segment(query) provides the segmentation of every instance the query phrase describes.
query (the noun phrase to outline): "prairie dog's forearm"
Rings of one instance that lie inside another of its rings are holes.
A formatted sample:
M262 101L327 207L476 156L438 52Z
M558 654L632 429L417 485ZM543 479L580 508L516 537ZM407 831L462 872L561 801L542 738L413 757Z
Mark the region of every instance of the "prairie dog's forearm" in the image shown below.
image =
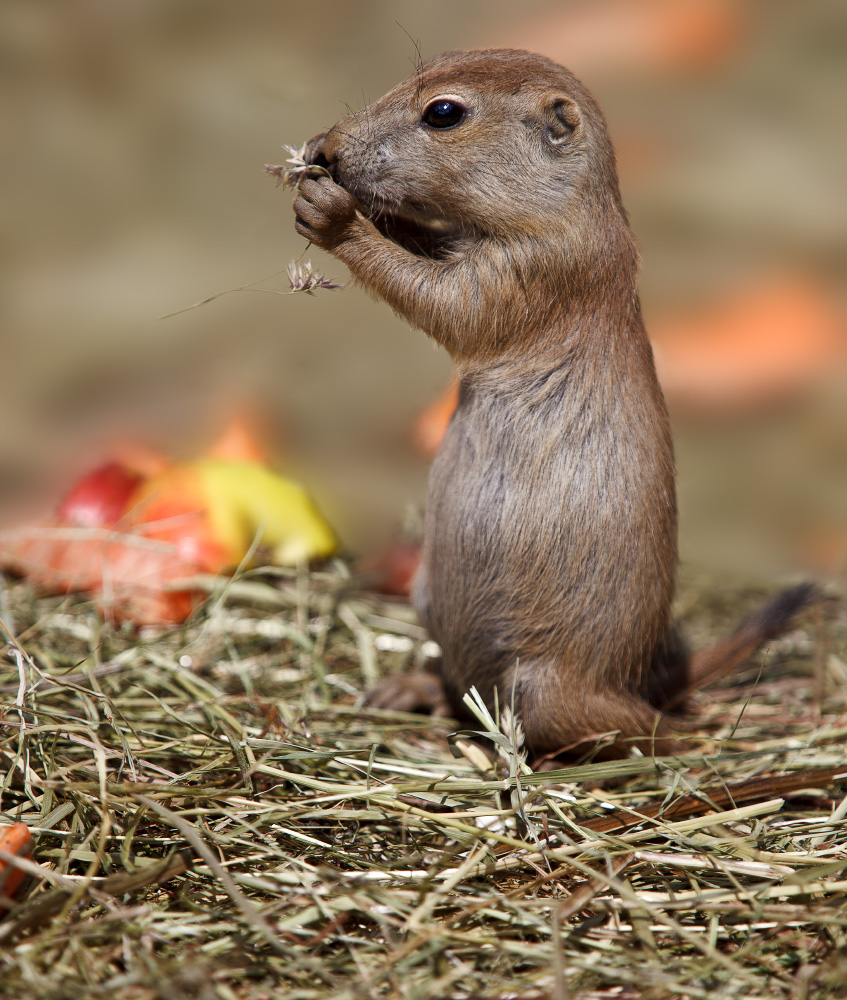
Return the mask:
M453 355L461 355L463 346L463 330L474 326L474 307L466 291L472 278L467 262L460 260L438 261L416 256L381 234L369 220L359 215L356 225L350 227L350 236L331 250L367 289L374 290L397 312L425 331Z

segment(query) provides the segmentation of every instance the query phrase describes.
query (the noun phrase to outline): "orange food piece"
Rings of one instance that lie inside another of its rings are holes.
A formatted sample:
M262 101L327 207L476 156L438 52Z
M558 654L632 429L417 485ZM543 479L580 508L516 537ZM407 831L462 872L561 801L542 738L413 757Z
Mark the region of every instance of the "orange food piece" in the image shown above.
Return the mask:
M26 824L19 822L8 826L0 826L0 850L21 858L30 858L33 850L33 839L29 829ZM21 869L15 867L8 862L0 858L0 896L11 900L24 878L25 874ZM0 903L0 910L4 905Z
M142 475L113 460L104 464L82 477L67 494L59 506L57 514L61 521L68 524L87 527L108 526L114 525L123 517L129 502L142 480Z
M142 448L134 455L125 447L122 461L110 461L80 479L59 506L58 517L44 523L0 531L0 566L26 576L38 586L56 593L89 592L98 606L112 616L148 625L184 622L203 596L186 581L201 574L218 573L239 566L254 546L261 546L261 558L286 566L328 556L337 548L337 538L303 485L273 472L242 421L233 421L210 455L178 464Z
M361 571L366 577L372 590L381 594L405 597L409 595L412 582L421 562L421 548L419 544L398 539L391 542L381 554L362 563Z
M416 417L412 430L412 441L416 448L426 457L431 458L435 455L457 405L459 389L458 383L454 378L443 393Z
M174 624L184 621L197 605L202 595L185 589L176 589L176 583L206 571L201 565L181 557L172 544L146 537L142 527L119 532L105 528L75 528L55 523L0 531L0 566L25 576L44 590L55 593L91 592L101 609L115 619L129 619L139 624Z
M120 462L109 462L80 479L60 504L56 520L0 531L0 566L25 576L42 589L55 593L90 592L100 610L113 619L129 619L141 625L182 623L202 599L202 593L179 587L179 582L206 572L218 572L227 562L224 548L214 540L199 490L189 490L190 475L178 466L169 466L152 452L138 451L149 469L159 468L159 475L149 480ZM140 510L138 495L155 490L161 481L169 481L172 487ZM120 531L113 526L122 521Z
M145 483L136 497L130 516L136 525L144 524L147 536L171 543L182 558L197 563L209 573L239 565L255 540L264 548L266 557L276 564L289 565L330 555L337 547L337 539L304 487L300 484L277 474L264 465L256 462L205 457L172 467L162 476Z
M239 561L238 554L231 553L216 538L201 480L196 468L190 463L172 466L159 476L147 480L138 490L132 500L129 515L132 521L146 537L170 545L178 558L187 563L195 565L205 572L216 573Z
M757 406L795 393L845 362L844 322L825 292L809 282L787 280L761 284L687 316L648 323L660 380L670 401L683 407L720 409Z
M210 457L232 461L254 462L260 464L267 464L268 456L265 450L257 440L251 428L251 422L242 416L236 416L231 420L218 440L205 454Z

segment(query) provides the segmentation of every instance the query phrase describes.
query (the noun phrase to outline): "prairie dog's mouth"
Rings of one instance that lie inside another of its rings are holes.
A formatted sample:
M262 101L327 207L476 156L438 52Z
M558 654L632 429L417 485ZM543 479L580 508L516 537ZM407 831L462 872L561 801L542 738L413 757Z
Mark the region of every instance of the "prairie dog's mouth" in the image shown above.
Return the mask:
M344 185L359 202L362 213L368 217L382 234L415 255L433 258L443 257L453 249L458 238L464 234L459 223L432 212L428 205L408 201L397 204L376 193L355 185Z
M416 225L435 234L446 235L456 231L456 225L445 218L416 211L405 211L401 209L387 212L397 219L411 225Z

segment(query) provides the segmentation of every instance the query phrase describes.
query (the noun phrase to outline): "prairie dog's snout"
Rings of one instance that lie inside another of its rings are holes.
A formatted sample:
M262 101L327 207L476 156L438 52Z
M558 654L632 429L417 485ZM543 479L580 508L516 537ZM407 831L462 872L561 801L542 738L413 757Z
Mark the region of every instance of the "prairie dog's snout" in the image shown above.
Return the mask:
M320 133L311 139L306 145L303 158L306 163L313 166L319 166L331 171L331 165L324 153L324 141L326 137L326 133Z

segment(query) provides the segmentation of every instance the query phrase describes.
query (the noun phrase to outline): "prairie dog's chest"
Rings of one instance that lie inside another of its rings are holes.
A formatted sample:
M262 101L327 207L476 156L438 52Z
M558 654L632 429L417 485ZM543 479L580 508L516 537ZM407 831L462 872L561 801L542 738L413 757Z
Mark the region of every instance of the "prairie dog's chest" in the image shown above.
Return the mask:
M487 522L485 534L490 538L499 530L513 536L518 533L528 544L533 531L542 537L560 531L563 524L573 522L587 535L607 528L611 522L621 528L647 500L654 456L636 441L641 430L615 413L614 404L602 405L596 396L581 398L568 394L568 385L556 385L544 393L496 393L464 386L460 401L435 460L430 479L430 524L437 530L439 521Z
M537 486L539 479L547 479L564 465L595 462L614 446L610 438L612 429L602 416L598 419L590 402L569 397L566 386L556 386L546 393L509 388L501 393L485 387L462 385L458 404L433 465L434 478L456 475L507 477L518 485Z
M434 528L449 521L485 525L484 534L490 542L499 530L509 536L531 523L541 528L547 518L545 510L558 520L580 463L573 451L578 444L561 405L531 406L516 396L489 394L482 390L465 388L432 467L428 508Z

